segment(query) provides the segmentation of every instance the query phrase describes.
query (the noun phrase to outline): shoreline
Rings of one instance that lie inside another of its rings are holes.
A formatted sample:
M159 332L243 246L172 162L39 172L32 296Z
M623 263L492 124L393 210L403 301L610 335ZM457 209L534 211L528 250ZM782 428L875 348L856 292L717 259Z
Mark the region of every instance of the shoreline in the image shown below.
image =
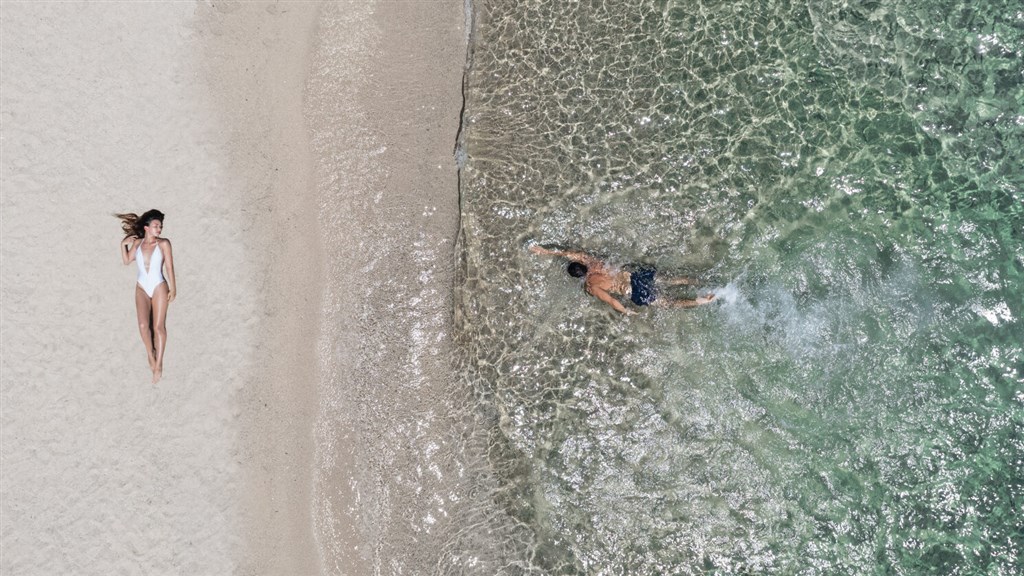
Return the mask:
M195 573L286 574L419 572L442 564L481 574L500 563L463 554L500 545L502 515L488 499L486 446L454 367L453 318L459 214L456 144L461 120L468 20L463 1L339 5L329 2L109 4L4 4L3 302L3 472L0 571L23 573ZM136 331L131 275L116 259L117 223L109 213L155 207L167 212L166 235L174 241L178 299L170 306L164 381L152 388ZM38 214L71 214L75 246L55 252ZM36 290L58 266L79 280L48 291Z
M479 432L470 392L455 372L454 291L459 220L458 169L454 152L461 120L468 19L462 0L436 3L381 3L375 6L325 6L309 84L307 117L312 130L317 167L326 271L324 329L319 343L321 368L314 490L314 514L325 571L345 573L419 573L443 567L454 572L492 574L508 563L502 514L491 500L485 436Z

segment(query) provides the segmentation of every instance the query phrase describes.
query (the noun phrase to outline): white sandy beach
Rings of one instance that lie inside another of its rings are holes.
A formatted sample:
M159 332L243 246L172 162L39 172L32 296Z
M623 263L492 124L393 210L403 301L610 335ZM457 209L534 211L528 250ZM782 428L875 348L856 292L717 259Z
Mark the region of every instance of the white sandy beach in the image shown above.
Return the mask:
M337 464L357 465L357 447L334 445L318 452L315 430L329 415L318 402L331 374L322 366L324 342L338 336L321 334L321 306L330 274L346 273L324 256L323 238L344 242L338 229L322 234L317 225L331 226L328 196L364 192L379 181L348 175L348 188L338 189L323 154L347 141L339 134L311 130L306 120L332 114L331 130L383 136L396 155L382 158L373 172L399 184L386 217L403 217L430 207L442 220L427 231L441 247L425 260L398 263L413 278L442 260L450 269L431 284L446 315L450 304L450 270L457 211L455 167L450 155L458 120L464 28L462 3L331 3L303 2L5 2L0 6L2 134L2 353L0 574L360 574L387 565L387 542L345 519L368 517ZM164 236L173 241L178 291L169 311L164 380L152 386L134 319L134 267L122 267L116 252L120 227L111 212L165 211ZM366 92L312 109L304 101L314 52L319 53L319 87L341 78L352 83L352 66L390 66L362 79L363 85L407 92L398 109L383 99L371 107ZM313 498L314 487L340 511L336 516ZM326 456L333 466L325 477L313 472ZM330 43L354 42L346 56Z
M301 106L305 54L315 23L316 5L299 4L289 9L203 3L3 3L3 443L3 574L219 574L260 571L261 556L247 554L255 540L289 538L306 547L295 552L315 567L306 503L308 472L299 469L303 456L283 456L275 440L284 420L299 422L293 454L309 454L308 420L294 419L316 401L300 340L312 341L316 332L277 319L284 310L308 318L316 313L316 238L289 233L288 223L315 216ZM134 269L123 267L113 249L119 233L112 212L141 211L155 207L167 213L164 235L174 242L179 297L170 307L164 381L150 385L134 317ZM308 298L283 298L289 270L314 271ZM278 504L288 505L296 521L279 523L274 538L260 534ZM293 364L288 370L260 351L290 341L281 355ZM314 251L309 260L281 262L296 251ZM285 484L300 497L275 500ZM294 391L286 405L278 403L282 385Z

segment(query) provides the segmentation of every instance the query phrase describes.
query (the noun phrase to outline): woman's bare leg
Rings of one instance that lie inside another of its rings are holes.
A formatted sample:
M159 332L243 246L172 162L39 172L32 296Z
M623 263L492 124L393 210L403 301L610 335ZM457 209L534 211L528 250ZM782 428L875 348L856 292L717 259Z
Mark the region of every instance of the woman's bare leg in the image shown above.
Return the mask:
M135 294L139 332L147 352L148 363L151 369L154 369L156 360L154 350L151 319L152 307L150 298L140 286L136 285L136 290Z
M152 299L153 332L155 341L155 360L153 370L153 384L157 383L160 379L162 375L162 366L166 340L166 332L165 323L168 304L168 300L169 292L167 283L165 282L156 287Z

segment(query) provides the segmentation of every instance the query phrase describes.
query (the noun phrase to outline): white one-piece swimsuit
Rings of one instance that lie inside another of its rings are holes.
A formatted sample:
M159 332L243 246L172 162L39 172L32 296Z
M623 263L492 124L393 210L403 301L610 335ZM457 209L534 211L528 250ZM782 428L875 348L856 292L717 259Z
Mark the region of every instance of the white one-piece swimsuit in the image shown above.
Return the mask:
M136 258L138 269L138 283L151 299L156 288L165 281L162 272L162 267L163 257L158 243L151 255L149 269L146 269L141 244L137 249L136 254Z

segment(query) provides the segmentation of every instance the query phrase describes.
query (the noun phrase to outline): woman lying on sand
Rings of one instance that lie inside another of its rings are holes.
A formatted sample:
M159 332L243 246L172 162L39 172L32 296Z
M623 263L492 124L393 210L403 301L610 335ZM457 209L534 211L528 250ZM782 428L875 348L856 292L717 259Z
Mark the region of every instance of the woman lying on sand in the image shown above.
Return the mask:
M587 293L612 306L616 311L628 315L637 313L627 308L611 294L621 295L629 299L638 306L646 306L650 305L683 308L690 308L712 302L715 296L711 294L693 299L657 299L656 272L653 267L638 267L631 271L615 269L599 259L582 252L553 250L534 244L528 248L535 254L565 257L570 260L566 270L569 275L578 278L584 278L584 288ZM695 283L689 278L667 278L657 280L658 285L668 286L687 285Z
M138 278L135 293L135 298L140 335L146 348L149 364L153 374L152 383L157 383L162 375L162 367L166 338L165 322L168 305L175 297L175 280L170 240L161 237L164 214L154 208L138 216L132 213L114 215L121 220L125 237L121 242L121 254L124 265L129 265L134 259L138 267Z

